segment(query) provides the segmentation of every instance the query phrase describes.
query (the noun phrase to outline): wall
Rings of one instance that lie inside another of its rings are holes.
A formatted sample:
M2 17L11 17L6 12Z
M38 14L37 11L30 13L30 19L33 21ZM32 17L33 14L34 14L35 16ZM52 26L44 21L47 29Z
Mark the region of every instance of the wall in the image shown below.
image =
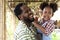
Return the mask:
M4 4L3 6L4 2L3 0L0 0L0 40L4 40Z

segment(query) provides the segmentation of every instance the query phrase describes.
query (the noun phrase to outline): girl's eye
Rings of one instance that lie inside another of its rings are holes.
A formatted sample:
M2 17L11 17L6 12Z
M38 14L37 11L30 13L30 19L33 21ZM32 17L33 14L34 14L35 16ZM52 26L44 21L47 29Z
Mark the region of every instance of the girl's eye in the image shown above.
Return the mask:
M46 11L45 13L47 13Z
M48 12L48 14L51 14L51 12Z
M44 13L46 14L48 12L45 11Z

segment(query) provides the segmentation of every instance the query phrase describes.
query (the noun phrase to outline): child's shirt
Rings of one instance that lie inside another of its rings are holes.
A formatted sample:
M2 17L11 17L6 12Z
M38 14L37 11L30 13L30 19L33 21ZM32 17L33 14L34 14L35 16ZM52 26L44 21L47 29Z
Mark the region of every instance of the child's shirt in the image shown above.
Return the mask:
M38 33L42 33L43 37L43 40L52 40L52 35L51 34L55 27L54 22L53 20L50 20L43 22L43 20L40 20L39 22L40 26L41 24L43 28L44 27L46 31L45 32L44 34L40 29L38 29Z

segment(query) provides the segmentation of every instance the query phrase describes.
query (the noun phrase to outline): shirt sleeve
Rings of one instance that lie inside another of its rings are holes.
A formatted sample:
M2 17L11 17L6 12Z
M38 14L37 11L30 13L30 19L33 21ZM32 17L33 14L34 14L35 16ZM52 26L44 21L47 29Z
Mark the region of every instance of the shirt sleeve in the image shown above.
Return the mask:
M45 30L46 35L48 35L54 30L55 26L53 22L48 22L45 28L46 32Z
M34 36L28 29L29 28L23 27L21 28L17 31L16 31L14 36L14 40L36 40ZM18 33L18 31L19 31L19 32ZM30 32L30 33L29 34L29 32Z

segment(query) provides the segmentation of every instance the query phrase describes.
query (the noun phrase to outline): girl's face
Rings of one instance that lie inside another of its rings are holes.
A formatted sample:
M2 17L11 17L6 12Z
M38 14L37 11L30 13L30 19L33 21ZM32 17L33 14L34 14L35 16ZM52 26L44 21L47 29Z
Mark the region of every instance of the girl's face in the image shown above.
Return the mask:
M45 7L43 10L42 16L44 20L51 20L49 19L53 16L53 12L52 8L48 7Z

